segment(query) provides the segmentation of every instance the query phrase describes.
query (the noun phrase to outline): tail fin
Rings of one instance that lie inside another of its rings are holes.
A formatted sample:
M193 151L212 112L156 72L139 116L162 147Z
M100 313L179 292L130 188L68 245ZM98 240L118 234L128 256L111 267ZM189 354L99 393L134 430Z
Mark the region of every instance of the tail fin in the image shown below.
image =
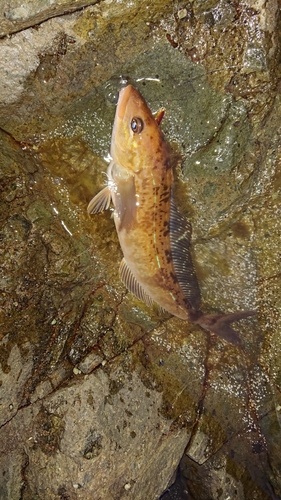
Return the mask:
M197 320L193 321L204 329L214 333L225 340L233 344L237 345L241 345L241 340L239 334L230 326L233 322L240 321L240 320L257 314L257 312L249 310L247 311L238 311L233 313L225 314L213 314L215 315L202 314Z

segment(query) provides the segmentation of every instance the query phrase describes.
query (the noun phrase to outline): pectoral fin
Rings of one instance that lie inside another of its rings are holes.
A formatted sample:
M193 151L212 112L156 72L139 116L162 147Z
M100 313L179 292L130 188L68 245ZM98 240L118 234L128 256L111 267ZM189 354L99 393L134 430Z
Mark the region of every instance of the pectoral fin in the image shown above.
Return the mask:
M134 177L130 177L124 182L119 182L118 186L117 191L114 197L115 213L118 218L119 222L117 226L117 230L127 229L127 231L131 229L135 221L136 215L136 201L135 184Z
M111 199L111 194L110 190L108 186L107 186L99 192L90 202L87 208L88 213L93 214L95 214L103 211L109 208L110 207Z

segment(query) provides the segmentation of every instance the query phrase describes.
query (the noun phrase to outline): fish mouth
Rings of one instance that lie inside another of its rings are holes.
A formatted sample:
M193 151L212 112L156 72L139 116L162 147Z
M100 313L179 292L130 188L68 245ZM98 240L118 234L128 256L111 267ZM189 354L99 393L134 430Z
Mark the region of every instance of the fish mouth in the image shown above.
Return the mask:
M116 114L120 120L123 120L126 114L127 107L128 105L129 99L131 99L135 92L135 90L133 86L132 85L128 85L119 92L119 97L117 107Z
M125 160L130 155L130 147L128 151L128 142L133 135L130 125L133 116L136 116L141 108L142 100L138 91L130 84L120 90L116 111L111 141L111 156L117 164L124 164Z
M115 117L112 134L111 141L111 156L116 164L123 164L120 160L120 154L122 158L124 153L126 153L128 146L126 140L124 143L124 126L127 120L127 110L130 98L134 89L131 84L126 86L122 88L119 92L119 97L118 99Z

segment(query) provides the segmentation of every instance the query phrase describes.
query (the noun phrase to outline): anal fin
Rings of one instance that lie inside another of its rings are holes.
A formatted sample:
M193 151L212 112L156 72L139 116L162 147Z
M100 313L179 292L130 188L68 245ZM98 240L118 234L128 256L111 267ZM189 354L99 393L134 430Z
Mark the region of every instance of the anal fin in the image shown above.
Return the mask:
M124 258L123 258L120 264L119 273L120 271L120 276L124 284L131 293L132 293L138 298L143 301L149 306L151 306L153 302L151 298L145 291L137 280L132 273L126 262Z
M111 199L111 194L110 190L108 186L107 186L99 192L90 202L87 208L88 213L93 214L95 214L103 211L109 208L110 207Z

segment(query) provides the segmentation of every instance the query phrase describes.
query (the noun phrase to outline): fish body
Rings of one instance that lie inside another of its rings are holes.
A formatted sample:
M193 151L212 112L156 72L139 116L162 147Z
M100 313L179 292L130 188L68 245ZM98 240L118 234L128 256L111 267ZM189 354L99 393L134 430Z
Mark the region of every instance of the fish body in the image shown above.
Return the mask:
M148 304L155 303L174 316L197 323L204 328L214 332L233 343L240 343L239 335L229 325L233 322L255 313L251 311L240 311L226 315L204 315L200 310L200 290L191 257L191 224L182 217L177 208L173 193L173 174L169 149L159 125L164 113L160 112L154 117L142 96L133 86L129 85L120 91L112 134L111 151L112 160L108 168L108 185L92 199L88 207L88 213L96 213L108 208L112 200L114 207L114 221L124 257L120 265L120 276L129 290Z

